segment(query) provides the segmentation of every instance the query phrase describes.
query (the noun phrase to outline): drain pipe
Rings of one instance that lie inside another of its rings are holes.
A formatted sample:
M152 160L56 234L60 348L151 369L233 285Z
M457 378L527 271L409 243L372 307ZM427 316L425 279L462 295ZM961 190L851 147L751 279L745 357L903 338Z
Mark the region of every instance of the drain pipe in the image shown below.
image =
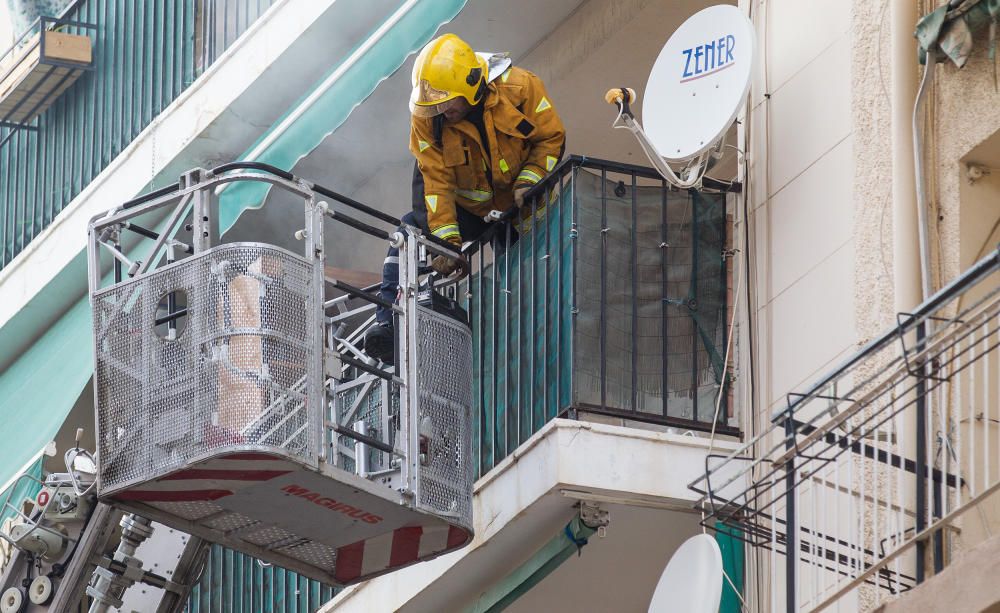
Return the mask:
M921 250L923 243L920 220L922 211L916 192L916 166L922 158L914 139L914 114L917 95L917 45L913 33L918 17L917 1L890 0L889 4L891 26L891 133L894 307L895 313L910 312L922 302L922 285ZM926 434L919 429L915 411L906 411L897 417L897 427L909 449L924 449L924 445L917 444ZM906 501L927 500L921 486L922 480L917 479L915 483L904 483L902 495ZM906 569L919 575L923 565L918 563L915 568ZM911 393L907 399L913 403L917 398Z
M894 306L896 313L909 311L922 302L921 271L920 265L924 239L919 220L923 212L923 204L913 205L917 202L915 165L921 158L919 149L915 149L915 112L914 101L917 95L917 44L913 37L913 31L918 18L917 3L913 1L894 1L889 3L890 11L892 50L891 141L892 163L893 262L894 284Z
M929 229L928 210L924 174L923 151L923 135L920 124L920 120L923 114L923 106L925 98L936 64L936 48L932 46L926 53L926 63L913 111L912 124L912 134L919 235L921 286L922 291L921 302L929 297L933 291L931 280L931 263L929 241Z

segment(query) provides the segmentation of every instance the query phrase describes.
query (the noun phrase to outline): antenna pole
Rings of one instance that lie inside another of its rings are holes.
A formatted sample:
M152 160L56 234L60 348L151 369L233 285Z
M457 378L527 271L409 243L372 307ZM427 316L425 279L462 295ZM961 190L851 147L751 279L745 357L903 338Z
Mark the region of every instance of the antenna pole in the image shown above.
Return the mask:
M794 456L791 456L785 467L786 490L785 495L786 508L785 519L785 531L786 575L785 580L786 596L786 612L791 613L796 613L796 568L798 548L796 537L797 537L795 487L795 467ZM795 426L791 408L789 407L784 425L786 449L793 449L795 442Z

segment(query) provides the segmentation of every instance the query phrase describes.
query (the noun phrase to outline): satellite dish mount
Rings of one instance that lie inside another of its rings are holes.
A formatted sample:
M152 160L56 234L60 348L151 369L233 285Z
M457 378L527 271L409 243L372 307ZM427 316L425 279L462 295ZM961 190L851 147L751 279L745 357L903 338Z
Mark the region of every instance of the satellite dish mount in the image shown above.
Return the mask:
M612 127L627 130L633 133L652 164L668 182L680 188L699 187L709 167L722 157L726 133L744 106L749 89L756 52L753 25L735 5L717 5L699 11L680 26L665 44L652 68L646 87L643 114L645 128L638 122L630 106L638 99L634 89L624 87L609 90L604 97L607 102L618 107L619 113ZM670 164L683 164L676 171Z

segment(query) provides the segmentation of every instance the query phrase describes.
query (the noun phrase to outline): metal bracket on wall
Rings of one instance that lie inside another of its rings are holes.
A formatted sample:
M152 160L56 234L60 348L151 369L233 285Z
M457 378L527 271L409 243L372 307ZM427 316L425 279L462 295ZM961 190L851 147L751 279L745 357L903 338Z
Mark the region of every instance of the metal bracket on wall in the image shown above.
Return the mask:
M917 340L913 347L907 347L906 336L908 323L918 318L916 314L901 311L897 315L897 326L896 330L907 372L912 376L940 382L948 381L949 376L942 377L934 375L940 368L937 359L933 359L930 363L926 364L919 360L911 361L911 354L920 353L927 349L926 336L930 331L926 329L926 320L941 322L945 324L964 324L962 320L938 317L927 315L925 321L920 323L915 330L917 334Z
M585 501L579 501L579 516L582 523L589 528L596 529L599 537L604 538L607 532L607 527L610 523L610 512L601 508L599 504Z

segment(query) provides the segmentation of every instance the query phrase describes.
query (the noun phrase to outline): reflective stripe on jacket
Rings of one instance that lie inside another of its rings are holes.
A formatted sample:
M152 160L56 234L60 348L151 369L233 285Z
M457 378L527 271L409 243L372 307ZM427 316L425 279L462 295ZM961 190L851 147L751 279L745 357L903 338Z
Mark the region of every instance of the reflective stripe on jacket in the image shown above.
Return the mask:
M489 142L489 157L481 143L478 130L468 121L444 125L439 143L434 140L433 118L411 117L410 149L416 159L424 180L424 197L429 228L436 236L458 243L461 239L457 232L456 204L480 217L494 209L505 211L513 206L513 189L525 186L531 186L542 180L555 166L563 152L565 139L564 127L540 79L529 71L513 66L491 83L484 103L483 122ZM493 182L489 184L487 168L491 169Z

